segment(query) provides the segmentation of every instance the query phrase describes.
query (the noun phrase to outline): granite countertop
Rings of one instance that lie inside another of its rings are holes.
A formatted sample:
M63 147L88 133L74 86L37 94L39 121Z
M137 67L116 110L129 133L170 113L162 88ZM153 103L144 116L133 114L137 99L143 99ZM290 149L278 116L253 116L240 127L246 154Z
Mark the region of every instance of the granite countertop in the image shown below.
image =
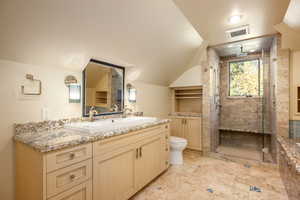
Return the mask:
M290 139L279 136L277 136L277 140L285 152L286 155L288 159L293 165L294 166L297 173L300 174L300 151L297 146L297 142L298 144L300 141L300 139Z
M170 113L169 116L176 117L202 117L202 114L200 113L184 112L173 112L175 113Z
M77 145L100 140L120 135L150 127L161 124L169 123L171 121L168 119L160 119L156 118L155 121L144 123L141 125L129 126L125 128L116 128L112 130L108 131L101 131L90 133L82 132L77 130L73 130L64 128L64 123L60 121L50 122L49 121L36 123L18 124L15 125L16 133L14 137L14 140L25 144L33 148L38 151L43 153L61 149ZM70 123L67 119L66 122ZM38 126L38 128L35 127Z

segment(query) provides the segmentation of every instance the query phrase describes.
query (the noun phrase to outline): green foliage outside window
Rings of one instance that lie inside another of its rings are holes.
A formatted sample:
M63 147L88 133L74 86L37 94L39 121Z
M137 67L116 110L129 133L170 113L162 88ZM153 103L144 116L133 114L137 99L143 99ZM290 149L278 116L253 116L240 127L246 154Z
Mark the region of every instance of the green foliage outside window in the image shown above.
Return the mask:
M235 62L231 62L229 65L230 81L230 88L229 95L232 96L245 96L249 97L254 96L261 96L263 92L263 87L262 80L263 70L259 67L261 67L258 59L254 59L256 60L248 60Z

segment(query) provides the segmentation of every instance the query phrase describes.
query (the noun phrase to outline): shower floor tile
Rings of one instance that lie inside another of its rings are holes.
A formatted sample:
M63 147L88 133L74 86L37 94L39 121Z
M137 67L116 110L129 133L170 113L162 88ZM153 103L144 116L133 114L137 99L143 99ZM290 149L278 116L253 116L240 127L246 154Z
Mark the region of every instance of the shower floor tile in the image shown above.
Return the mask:
M276 200L288 200L288 198L279 174L278 170L270 167L257 165L257 166L245 165L229 161L207 157L203 157L196 153L189 151L184 153L184 165L180 166L171 166L168 171L163 174L158 178L133 197L130 200Z
M241 147L237 147L222 145L221 145L217 148L217 152L222 154L236 157L241 158L253 160L260 161L262 160L262 152L258 150L253 148Z

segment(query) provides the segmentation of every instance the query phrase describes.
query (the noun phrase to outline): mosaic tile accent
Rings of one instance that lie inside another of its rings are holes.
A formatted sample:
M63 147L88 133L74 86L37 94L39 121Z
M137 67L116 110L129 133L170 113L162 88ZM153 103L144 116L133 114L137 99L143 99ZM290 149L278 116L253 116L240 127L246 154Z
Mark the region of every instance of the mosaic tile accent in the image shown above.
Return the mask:
M292 138L300 138L300 120L290 120L289 123L289 137Z
M63 128L64 124L72 122L79 122L86 119L78 119L61 120L55 121L48 121L35 123L19 124L15 124L16 132L14 140L26 144L40 152L48 152L77 145L100 140L115 136L116 136L143 129L162 124L168 123L171 121L168 119L157 119L153 122L145 123L141 125L118 128L108 131L102 131L91 133L86 133L78 131Z

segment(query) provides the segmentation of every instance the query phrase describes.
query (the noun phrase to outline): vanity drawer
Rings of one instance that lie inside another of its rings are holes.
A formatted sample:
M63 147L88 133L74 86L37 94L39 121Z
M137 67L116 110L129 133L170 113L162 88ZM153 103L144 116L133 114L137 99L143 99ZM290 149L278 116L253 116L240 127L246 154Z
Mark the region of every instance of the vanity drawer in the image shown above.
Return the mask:
M92 182L90 181L87 182L74 187L71 189L56 196L48 199L49 200L92 200Z
M55 171L51 173L47 174L47 197L51 197L59 193L69 189L73 187L90 179L92 175L92 160L90 159L85 161L84 161L62 169Z
M46 156L47 166L47 172L49 172L62 168L81 161L88 159L92 157L92 144L87 144L85 145L81 145L76 147L47 154Z
M121 137L116 137L111 139L103 140L98 141L93 144L93 148L94 156L97 156L106 154L111 152L117 149L130 145L146 139L153 136L163 134L162 130L163 132L162 126L155 126L157 127L152 127L144 130L140 130L136 132L129 136L130 132L127 136L126 134L119 136Z

